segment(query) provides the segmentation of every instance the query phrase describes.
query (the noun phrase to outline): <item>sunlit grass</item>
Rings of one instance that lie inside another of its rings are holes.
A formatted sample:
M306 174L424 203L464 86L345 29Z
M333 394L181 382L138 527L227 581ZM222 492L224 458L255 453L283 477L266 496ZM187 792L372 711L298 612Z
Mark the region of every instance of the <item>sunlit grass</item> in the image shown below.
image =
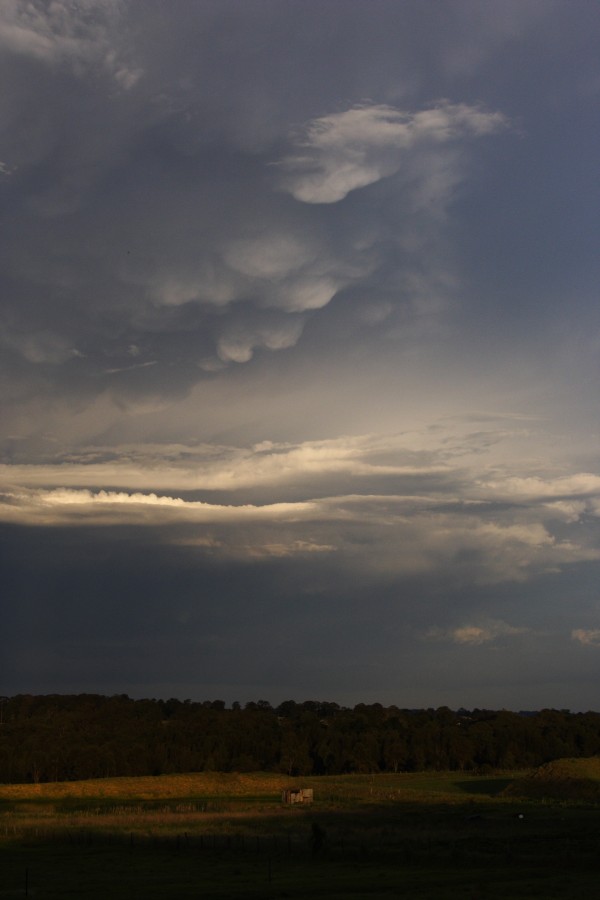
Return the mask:
M0 896L22 896L25 876L36 900L62 900L70 896L123 900L151 900L158 897L249 898L392 898L404 896L445 900L459 896L499 900L531 897L562 898L592 896L597 875L599 807L545 803L537 799L512 796L504 790L512 777L518 784L528 779L510 772L481 776L454 772L338 776L295 780L275 774L201 774L103 780L74 783L0 786ZM315 789L315 805L288 807L281 803L281 789L295 784ZM315 824L323 846L314 847Z
M79 798L96 798L133 797L140 799L147 799L200 796L269 794L281 790L290 783L290 779L281 775L269 773L211 773L176 774L172 775L109 778L72 782L60 782L32 784L0 784L0 799L54 799L74 797Z
M315 789L314 807L287 807L281 804L281 790L294 783L294 779L271 773L234 774L200 773L187 775L108 779L65 783L0 785L0 838L66 834L82 829L92 833L136 834L143 835L178 833L196 834L255 833L275 828L285 831L293 827L300 817L318 811L323 814L376 807L393 809L400 803L431 804L443 800L450 804L477 802L499 790L507 781L502 775L487 779L453 773L424 773L389 775L358 775L297 779L297 783Z

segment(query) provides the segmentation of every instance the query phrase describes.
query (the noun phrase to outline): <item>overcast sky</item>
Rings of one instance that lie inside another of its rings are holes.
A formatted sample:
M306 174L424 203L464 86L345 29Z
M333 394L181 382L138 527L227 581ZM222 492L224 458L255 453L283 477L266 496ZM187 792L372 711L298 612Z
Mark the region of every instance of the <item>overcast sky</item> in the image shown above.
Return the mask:
M93 692L227 701L309 699L421 706L600 709L600 628L599 299L600 19L596 0L5 0L0 6L0 264L2 404L0 435L1 628L0 694Z

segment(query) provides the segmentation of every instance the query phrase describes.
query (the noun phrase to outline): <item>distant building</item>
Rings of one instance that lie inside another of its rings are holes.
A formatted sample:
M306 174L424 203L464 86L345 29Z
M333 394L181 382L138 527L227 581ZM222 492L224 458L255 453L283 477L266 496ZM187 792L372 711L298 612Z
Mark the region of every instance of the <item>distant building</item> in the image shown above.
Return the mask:
M313 789L287 789L282 792L282 802L286 804L295 804L300 803L305 804L309 804L313 802Z

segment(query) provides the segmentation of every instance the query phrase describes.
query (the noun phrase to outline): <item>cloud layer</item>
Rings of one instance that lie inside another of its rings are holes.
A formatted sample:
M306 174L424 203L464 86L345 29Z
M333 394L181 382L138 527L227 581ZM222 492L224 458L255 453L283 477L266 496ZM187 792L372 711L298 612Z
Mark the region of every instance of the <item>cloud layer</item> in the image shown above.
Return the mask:
M0 9L0 221L0 361L3 413L0 423L0 528L4 543L2 620L8 652L0 664L0 691L91 690L234 699L323 697L426 705L583 706L597 702L600 475L597 456L598 266L594 196L597 17L589 5L527 0L486 8L467 0L429 5L362 0L193 2L10 2Z

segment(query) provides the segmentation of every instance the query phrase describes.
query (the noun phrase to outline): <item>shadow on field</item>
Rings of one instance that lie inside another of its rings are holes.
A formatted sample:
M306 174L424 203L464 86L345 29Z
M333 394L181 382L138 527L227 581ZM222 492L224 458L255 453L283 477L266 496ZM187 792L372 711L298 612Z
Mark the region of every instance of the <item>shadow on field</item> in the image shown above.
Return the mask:
M492 797L500 794L511 784L514 779L508 778L504 779L493 778L489 779L483 779L476 781L471 780L463 782L455 782L456 787L465 792L471 794L483 795Z
M182 900L273 900L286 897L292 900L453 900L460 897L490 900L524 900L535 896L550 900L577 900L598 895L600 808L569 809L484 798L499 793L510 780L485 779L476 783L482 799L458 803L401 801L365 806L289 808L273 803L257 812L252 809L205 813L179 802L171 811L138 802L139 811L89 808L89 816L57 814L53 828L42 816L13 838L7 823L5 840L0 842L0 896L35 896L35 900L61 900L74 895L91 900ZM474 782L456 783L461 790L473 793Z

